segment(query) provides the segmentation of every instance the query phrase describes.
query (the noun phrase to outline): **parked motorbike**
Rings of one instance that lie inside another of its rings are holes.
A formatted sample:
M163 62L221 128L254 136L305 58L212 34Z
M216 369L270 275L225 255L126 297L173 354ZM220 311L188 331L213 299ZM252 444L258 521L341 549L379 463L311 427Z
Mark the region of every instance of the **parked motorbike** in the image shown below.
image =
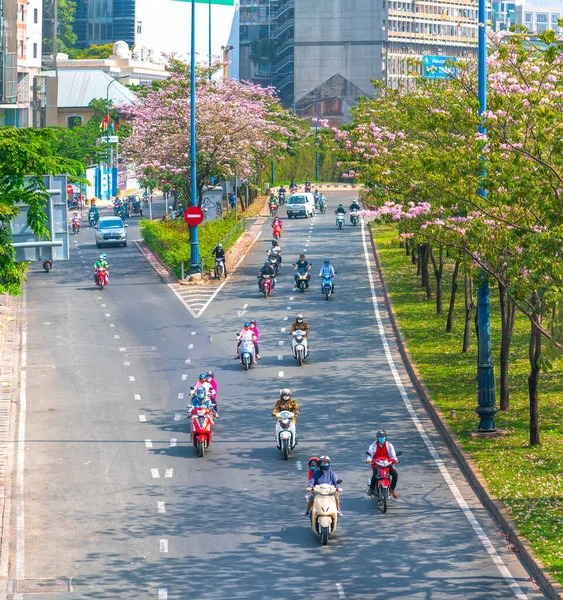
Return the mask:
M323 273L322 276L321 289L321 293L324 294L327 301L333 292L333 278L331 274L327 273Z
M338 488L329 484L321 484L313 487L312 492L314 496L313 505L311 512L311 523L312 529L319 537L322 545L326 546L328 543L329 536L333 534L337 527L338 518L336 502L336 496L338 492ZM336 484L340 484L342 480L338 479Z
M248 338L243 338L240 345L239 349L239 353L241 361L245 369L248 371L254 362L255 347L252 339ZM237 336L237 342L240 338L240 336Z
M284 460L288 460L289 454L295 447L297 444L297 440L295 418L295 413L288 411L282 411L276 414L276 421L275 432L277 447L282 453L284 457Z
M358 224L359 220L359 216L357 212L354 212L350 214L350 221L353 226L355 226Z
M108 281L108 274L107 269L103 268L104 267L100 267L96 269L95 274L96 285L100 287L100 289L102 289L107 285Z
M300 367L308 355L308 346L307 337L304 331L300 330L295 330L292 334L292 352L294 357L297 361Z
M191 415L191 438L193 446L197 449L199 457L203 457L206 451L212 443L213 431L212 409L200 407L189 407L189 412Z
M270 275L265 275L260 277L261 280L260 285L261 292L263 293L265 298L266 298L271 295L273 287L273 285L272 280Z
M336 226L340 229L342 229L344 225L345 222L344 215L343 213L337 213L336 220Z
M78 234L80 231L81 224L79 220L77 219L72 221L72 230L74 234Z
M214 271L215 279L221 279L225 274L225 270L224 259L220 257L216 257L215 260L215 264Z
M302 269L297 270L297 288L301 290L302 294L308 287L310 278L310 274L308 270Z
M389 469L393 462L383 459L371 462L371 469L376 468L376 481L377 489L372 497L377 500L381 512L386 514L390 498L390 480ZM397 452L397 456L401 456L403 452ZM365 452L368 457L372 456L369 452ZM368 481L369 486L371 482L371 477Z

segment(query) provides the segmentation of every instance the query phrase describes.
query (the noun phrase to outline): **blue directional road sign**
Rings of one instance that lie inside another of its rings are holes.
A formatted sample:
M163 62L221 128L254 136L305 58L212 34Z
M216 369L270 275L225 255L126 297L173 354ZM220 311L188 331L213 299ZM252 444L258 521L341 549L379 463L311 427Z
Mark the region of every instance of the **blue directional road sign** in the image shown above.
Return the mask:
M423 55L423 76L427 78L431 78L435 79L456 77L457 73L457 69L450 63L457 61L455 57L445 56L437 56Z

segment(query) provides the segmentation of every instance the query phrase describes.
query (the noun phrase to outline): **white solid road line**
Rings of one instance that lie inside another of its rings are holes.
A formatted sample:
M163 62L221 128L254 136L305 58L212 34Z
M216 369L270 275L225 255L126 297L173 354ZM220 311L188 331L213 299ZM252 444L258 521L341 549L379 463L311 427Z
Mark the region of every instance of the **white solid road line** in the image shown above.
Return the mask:
M404 387L394 361L386 335L382 318L378 304L372 268L370 259L371 255L368 250L364 220L361 220L361 227L364 252L374 311L382 344L384 348L385 354L396 385L412 420L433 459L455 499L487 552L516 597L520 600L527 600L527 597L513 577L502 559L485 533L466 502L425 430L413 407Z
M165 502L161 501L158 501L157 504L157 510L159 514L164 514L166 513Z
M340 598L343 600L347 599L346 598L346 596L344 592L342 584L338 583L337 582L336 586L339 597Z

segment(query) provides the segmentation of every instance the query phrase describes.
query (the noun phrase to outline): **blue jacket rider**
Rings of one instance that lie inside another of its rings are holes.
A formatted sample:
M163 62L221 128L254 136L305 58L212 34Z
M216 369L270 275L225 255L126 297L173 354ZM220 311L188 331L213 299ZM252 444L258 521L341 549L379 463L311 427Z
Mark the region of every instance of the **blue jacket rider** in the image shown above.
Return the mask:
M307 488L310 492L316 486L322 484L328 484L338 488L337 477L330 467L331 462L329 457L325 455L320 457L319 462L320 469L314 472L311 481L310 479ZM314 500L312 493L305 512L306 516L312 507ZM340 500L338 494L335 497L338 516L343 514L340 509Z

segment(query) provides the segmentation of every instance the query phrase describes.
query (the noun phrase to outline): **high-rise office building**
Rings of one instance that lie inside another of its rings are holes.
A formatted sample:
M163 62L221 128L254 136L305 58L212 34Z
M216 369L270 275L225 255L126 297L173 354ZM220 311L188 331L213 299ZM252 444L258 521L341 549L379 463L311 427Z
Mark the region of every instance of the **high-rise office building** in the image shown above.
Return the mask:
M78 0L74 26L74 30L78 38L77 47L84 48L92 44L100 45L124 40L129 46L135 46L135 52L142 57L169 55L187 56L190 50L191 40L191 2L185 2L169 0ZM196 50L199 60L206 60L209 54L209 45L211 37L211 53L213 57L224 59L226 51L231 62L229 72L232 77L238 77L239 25L239 0L196 0Z
M309 116L317 115L343 121L349 118L349 111L361 95L370 96L376 94L371 79L383 80L392 87L408 84L413 80L413 59L421 60L423 55L438 55L463 57L475 54L477 45L477 0L325 0L321 3L317 0L241 0L241 38L250 51L241 55L245 63L240 69L252 82L275 85L285 106L295 106L297 112Z

